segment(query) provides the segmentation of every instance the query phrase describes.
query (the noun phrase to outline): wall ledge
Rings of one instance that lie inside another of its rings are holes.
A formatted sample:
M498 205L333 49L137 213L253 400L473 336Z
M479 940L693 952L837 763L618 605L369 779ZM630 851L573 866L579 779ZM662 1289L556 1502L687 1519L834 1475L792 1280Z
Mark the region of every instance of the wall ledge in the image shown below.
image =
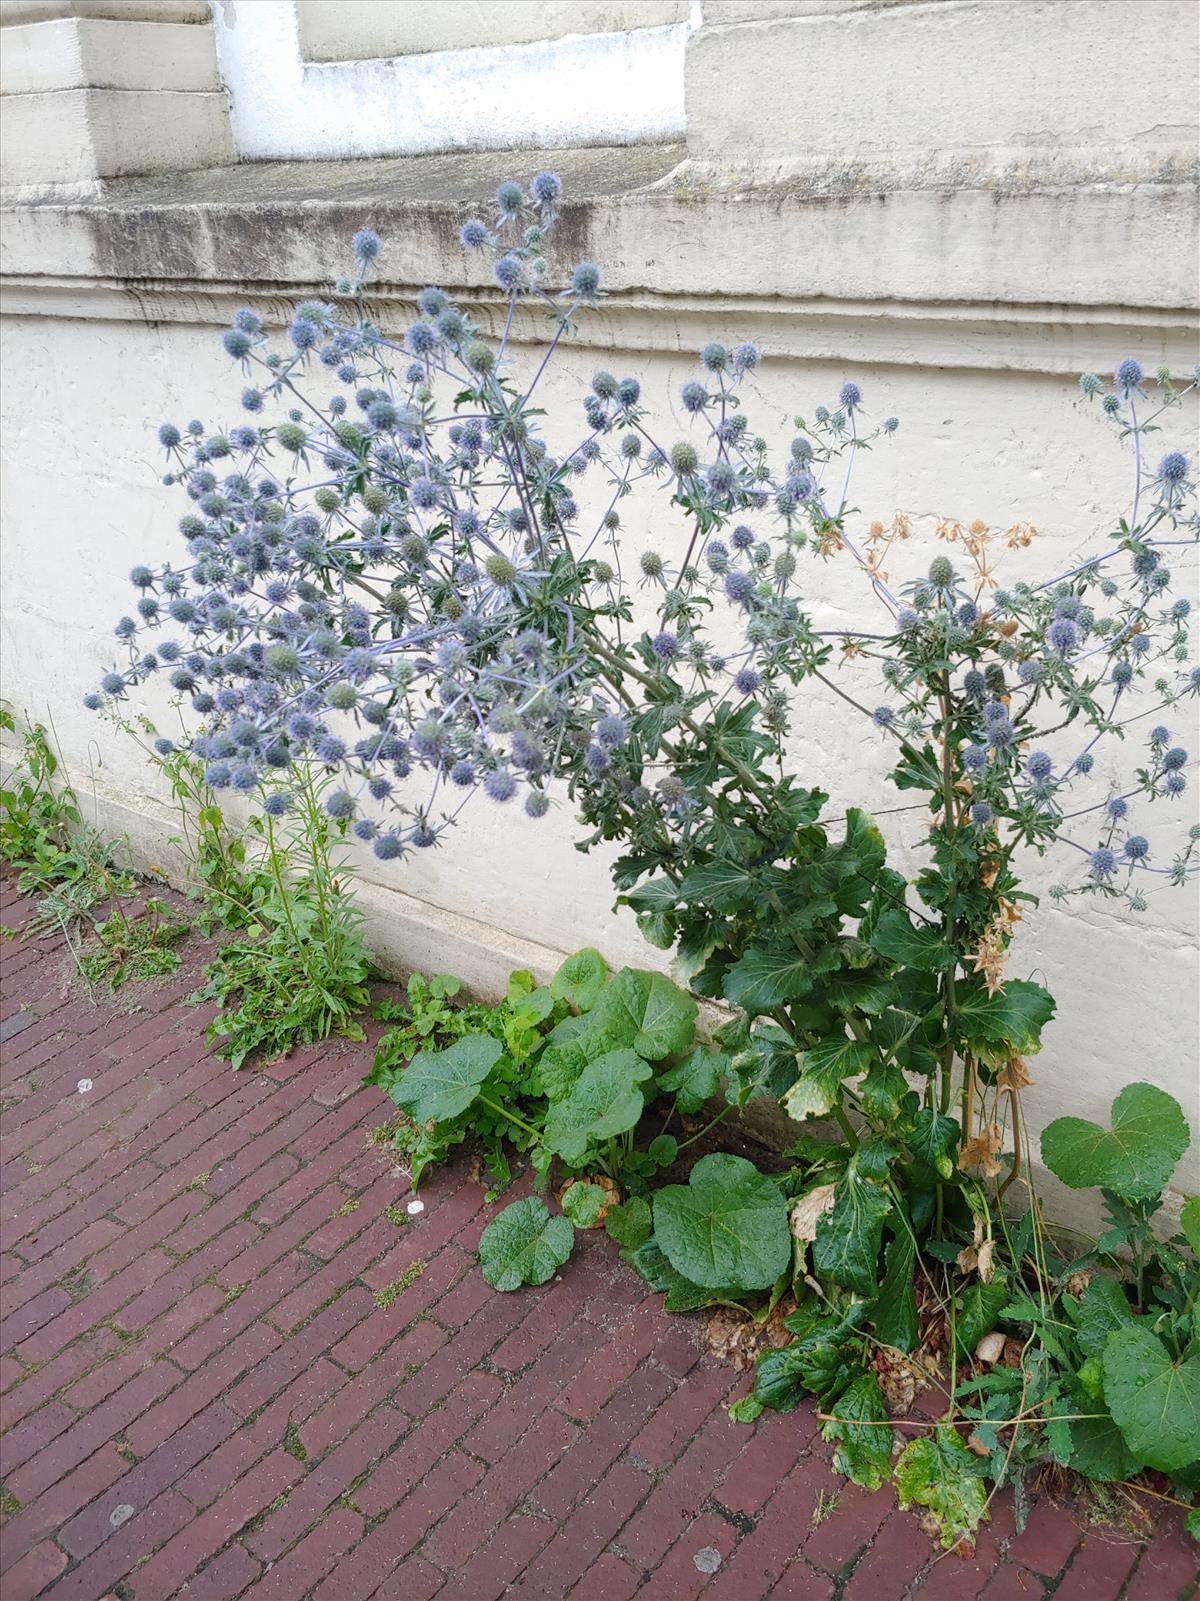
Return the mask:
M553 266L563 276L579 258L601 262L610 296L595 326L609 314L685 314L718 298L770 331L816 312L841 324L869 316L901 325L914 315L944 324L988 325L1003 340L1006 320L1042 328L1037 343L1053 343L1054 326L1079 320L1135 327L1160 319L1173 340L1195 326L1198 189L1189 182L1086 182L1018 187L883 187L879 174L846 192L796 177L703 183L679 145L631 150L585 150L512 156L491 154L328 163L275 163L110 182L88 197L26 192L5 199L3 270L12 287L121 286L138 296L229 294L289 297L324 289L348 267L348 237L366 223L385 237L377 298L404 302L418 286L434 282L483 305L495 296L487 260L463 253L457 235L464 216L485 209L501 178L551 164L562 174L568 199L555 239ZM1190 351L1171 356L1191 366Z

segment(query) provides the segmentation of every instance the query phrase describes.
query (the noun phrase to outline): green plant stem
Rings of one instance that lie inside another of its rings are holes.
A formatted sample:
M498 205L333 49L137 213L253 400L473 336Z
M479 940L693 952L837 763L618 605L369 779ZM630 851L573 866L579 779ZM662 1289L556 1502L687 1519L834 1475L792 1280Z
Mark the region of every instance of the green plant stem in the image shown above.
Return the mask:
M942 754L941 758L943 822L948 838L952 838L955 831L954 796L950 686L947 674L942 674L939 683L939 703L941 714ZM948 1111L952 1093L954 1054L952 1031L956 1010L955 957L946 971L943 981L943 1016L947 1040L943 1050L939 1109L944 1114ZM943 913L943 937L949 949L954 953L955 921L952 906ZM961 1133L964 1143L969 1137L969 1130L964 1126Z
M844 1107L839 1103L834 1109L834 1115L852 1151L857 1151L859 1147L859 1140L850 1122Z
M728 1116L732 1108L727 1106L714 1116L699 1132L678 1144L677 1150L682 1150L701 1138Z
M480 1093L476 1099L482 1104L531 1135L538 1144L544 1144L544 1137L543 1133L517 1115Z
M277 850L273 821L268 813L267 823L268 855L273 875L279 890L282 907L297 953L302 953L303 948L291 912L289 898L283 877Z

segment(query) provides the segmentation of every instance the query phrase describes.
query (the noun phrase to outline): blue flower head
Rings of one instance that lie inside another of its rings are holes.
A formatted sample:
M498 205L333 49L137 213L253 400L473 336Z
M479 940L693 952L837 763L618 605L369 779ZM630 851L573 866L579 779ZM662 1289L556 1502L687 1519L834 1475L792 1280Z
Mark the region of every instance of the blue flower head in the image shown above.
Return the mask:
M1138 361L1132 358L1126 358L1120 362L1115 371L1115 382L1118 389L1127 399L1131 393L1139 390L1144 380L1143 368Z
M1026 769L1032 779L1040 782L1050 777L1053 767L1052 759L1048 753L1039 751L1031 753L1027 761Z
M1092 852L1089 859L1090 872L1095 879L1102 881L1107 880L1115 872L1117 865L1117 859L1113 850L1106 846L1101 846Z
M679 642L677 636L669 632L663 631L656 635L651 642L652 653L661 661L668 662L675 660L679 652Z
M381 240L378 234L369 229L361 229L354 234L352 242L356 260L364 263L373 262L377 259L381 249Z
M465 248L472 249L480 248L486 243L488 236L488 231L484 223L476 219L470 219L463 224L460 233L460 241ZM376 841L376 854L380 854L379 847L382 841ZM395 854L400 854L398 848Z
M542 171L535 175L530 184L531 195L539 204L547 206L554 204L561 198L562 186L560 178L554 172Z
M600 268L593 263L585 261L576 265L571 275L570 288L572 293L580 299L593 299L599 292L601 280Z
M1188 459L1182 452L1172 451L1162 457L1158 470L1158 476L1165 484L1178 484L1186 480L1188 469Z
M1149 857L1149 843L1144 836L1133 835L1128 837L1124 843L1123 852L1127 860L1133 863L1141 863Z
M851 412L861 405L862 399L862 392L859 386L853 382L847 382L842 388L839 395L839 402L842 408Z

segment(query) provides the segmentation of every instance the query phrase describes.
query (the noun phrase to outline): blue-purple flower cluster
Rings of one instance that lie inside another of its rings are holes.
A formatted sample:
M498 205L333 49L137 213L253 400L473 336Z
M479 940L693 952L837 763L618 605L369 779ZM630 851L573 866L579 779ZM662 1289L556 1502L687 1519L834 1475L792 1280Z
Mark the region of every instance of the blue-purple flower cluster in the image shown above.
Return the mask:
M269 789L273 808L286 808L289 771L299 762L326 769L328 810L386 861L437 842L475 790L543 817L557 780L598 795L641 796L649 781L665 812L680 816L695 802L662 753L628 737L625 717L676 695L695 707L750 703L777 739L787 725L788 700L781 687L810 638L795 596L796 549L833 527L846 501L826 486L829 464L861 438L862 392L854 383L796 439L782 473L773 473L741 407L743 385L761 359L754 345L709 343L681 397L699 436L664 448L648 431L638 379L597 372L583 401L583 434L574 450L555 456L540 433L537 385L578 312L603 295L599 268L581 261L553 292L545 252L562 197L558 177L543 171L528 186L501 184L492 221L464 224L463 247L490 252L506 315L499 339L439 288L423 289L403 339L388 338L368 313L364 292L383 245L369 228L354 235L354 276L338 282L335 299L297 305L280 349L253 308L238 311L222 342L241 373L244 422L224 429L166 423L158 430L172 483L187 495L179 560L131 572L136 604L114 631L128 654L86 701L100 709L149 679L162 679L199 721L189 743L213 789ZM658 592L657 617L639 643L623 639L618 618L627 613L619 502L642 483L670 496L694 518L690 541L681 553L644 552L639 574ZM522 388L509 349L514 311L525 300L551 314L555 330L540 366ZM702 609L715 599L734 613L743 642L731 655L710 649Z

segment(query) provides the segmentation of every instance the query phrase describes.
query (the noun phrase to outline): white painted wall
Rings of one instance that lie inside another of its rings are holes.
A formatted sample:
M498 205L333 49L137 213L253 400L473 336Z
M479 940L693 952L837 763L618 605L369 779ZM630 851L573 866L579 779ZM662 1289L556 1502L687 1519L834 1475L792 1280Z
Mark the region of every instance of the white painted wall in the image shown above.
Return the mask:
M618 33L589 33L524 43L351 61L313 62L303 58L295 0L219 0L213 9L220 69L229 93L234 144L242 159L333 158L434 151L631 144L677 137L684 129L684 55L690 26L688 22Z
M179 494L160 487L154 428L161 417L234 418L238 385L212 326L89 317L67 324L17 315L4 320L4 361L21 379L23 402L8 424L4 498L5 694L35 717L51 714L77 782L93 769L104 822L134 830L144 859L164 859L163 805L139 753L112 737L78 700L112 658L111 623L129 605L125 574L136 561L162 559L175 549ZM1127 499L1130 465L1066 375L970 369L934 371L921 364L773 359L750 383L754 420L770 437L787 438L790 414L829 397L850 373L863 385L872 414L898 413L903 425L895 440L863 460L853 497L865 521L900 508L920 518L936 512L998 524L1029 517L1044 531L1024 570L1047 576L1096 546ZM455 966L478 984L494 985L516 956L545 968L556 952L595 941L612 960L657 964L626 913L614 914L605 854L578 856L570 808L561 802L541 824L478 799L447 848L392 868L362 859L374 935L401 964ZM1038 974L1060 1003L1027 1100L1034 1124L1068 1111L1100 1117L1122 1083L1143 1074L1175 1092L1197 1123L1196 1046L1198 1031L1195 893L1160 894L1136 924L1099 902L1033 913L1016 946L1011 972ZM890 749L818 690L795 745L796 771L831 790L833 815L850 803L885 808L905 803L886 783ZM575 417L578 396L598 360L617 371L639 371L663 432L672 439L686 432L675 398L693 363L675 352L629 352L618 343L609 350L570 349L546 391L554 415ZM816 563L805 576L811 606L829 622L869 615L869 603L847 565ZM678 532L658 501L625 502L630 549L667 548ZM903 867L921 822L911 813L892 818L886 829ZM738 335L736 314L712 319L708 333ZM909 548L904 577L921 570L930 550ZM1059 868L1031 862L1033 881L1045 887ZM1162 808L1146 817L1156 842L1164 837ZM1173 732L1195 751L1200 730L1177 726ZM165 716L160 702L138 697L132 707ZM1123 350L1096 350L1094 363L1108 366ZM46 459L55 461L53 488L45 489ZM48 558L47 523L57 547Z

